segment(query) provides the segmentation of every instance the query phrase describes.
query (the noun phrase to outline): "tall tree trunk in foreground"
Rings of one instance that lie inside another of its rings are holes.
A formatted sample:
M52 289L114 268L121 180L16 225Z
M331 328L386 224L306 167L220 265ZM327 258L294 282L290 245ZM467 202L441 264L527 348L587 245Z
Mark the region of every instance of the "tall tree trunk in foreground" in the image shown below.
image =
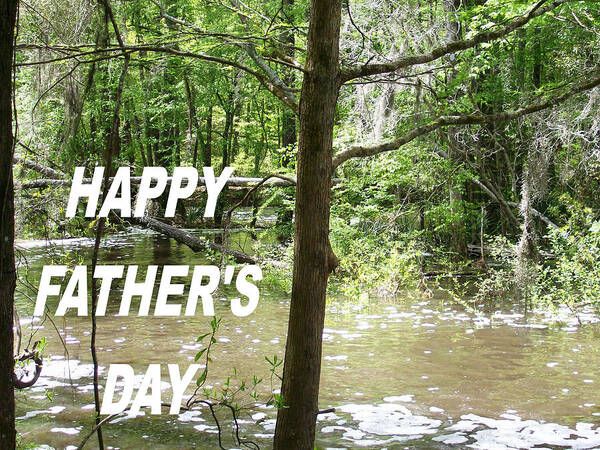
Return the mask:
M293 280L282 388L283 403L287 407L279 408L274 443L274 449L313 449L318 401L321 361L322 332L324 323L327 278L337 262L329 243L330 189L332 166L331 158L334 118L340 85L338 64L341 9L341 0L311 0L306 68L301 95L299 118L299 135L296 198L295 211L296 217Z
M14 449L16 440L13 377L14 364L13 345L13 319L14 293L16 278L14 256L14 198L12 165L14 146L12 131L12 75L14 43L14 34L17 6L17 0L0 0L0 449Z

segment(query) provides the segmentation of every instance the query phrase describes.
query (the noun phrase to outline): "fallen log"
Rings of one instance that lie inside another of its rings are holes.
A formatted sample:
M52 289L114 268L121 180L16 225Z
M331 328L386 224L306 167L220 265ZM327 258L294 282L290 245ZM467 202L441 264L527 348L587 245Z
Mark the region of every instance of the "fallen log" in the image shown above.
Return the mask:
M64 178L64 175L54 169L43 165L29 159L24 159L15 155L12 160L14 164L22 165L22 166L35 171L53 180L61 179Z
M456 272L434 271L430 271L422 273L422 278L426 279L437 278L455 278L468 277L475 276L479 274L479 272L470 271L462 272Z
M174 239L178 242L187 246L196 252L210 250L222 253L231 256L235 261L239 263L256 264L256 259L251 256L223 245L215 243L201 237L195 236L185 231L179 229L175 227L146 216L141 218L126 218L127 222L147 228L151 229Z
M225 188L247 188L249 189L296 186L296 178L277 175L269 175L265 182L265 178L249 177L232 177L228 179ZM43 178L35 180L26 181L17 185L18 189L24 190L51 187L62 187L71 186L71 180L51 178ZM133 185L140 185L142 177L130 177L130 183ZM205 189L205 177L198 177L198 184L200 190ZM338 178L334 178L331 185L336 185L341 183L342 179ZM92 178L83 178L82 182L88 184L92 182ZM170 184L172 177L167 177L167 184ZM109 180L111 184L113 180L112 176Z
M247 177L230 177L225 187L237 187L252 188L260 184L260 187L281 187L294 186L296 181L292 178L272 178L262 184L263 178ZM26 181L20 184L19 188L23 190L41 188L71 186L71 180L58 179L52 178L45 178L30 181ZM142 177L131 177L130 181L132 185L140 184ZM198 182L199 185L205 185L205 181L204 177L199 177ZM92 182L92 178L85 178L81 181L88 184ZM168 185L171 181L172 177L168 177L167 181ZM112 176L108 181L112 183L113 179Z
M14 190L27 190L39 188L56 187L63 187L71 185L71 181L64 180L60 179L36 179L38 180L27 181L23 183L17 183Z

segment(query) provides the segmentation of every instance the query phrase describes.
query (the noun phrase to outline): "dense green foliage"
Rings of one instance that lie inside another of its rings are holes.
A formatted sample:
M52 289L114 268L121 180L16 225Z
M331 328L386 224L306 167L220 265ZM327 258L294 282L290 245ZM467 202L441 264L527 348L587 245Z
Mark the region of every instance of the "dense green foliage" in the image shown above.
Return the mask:
M530 297L544 302L595 303L600 277L596 268L600 177L598 88L567 96L557 108L549 108L511 120L443 127L417 137L397 150L346 162L336 170L331 227L332 245L341 262L335 285L355 294L365 291L388 294L419 280L429 271L470 271L476 258L486 267L493 252L502 253L502 270L482 278L516 280L526 258L535 269L536 286ZM286 105L265 88L270 71L290 86L293 96L301 89L302 72L293 68L304 64L308 4L304 1L239 3L186 0L153 1L139 0L110 4L131 58L120 113L120 151L116 164L139 168L149 165L235 166L237 176L262 176L272 173L295 174L294 116ZM362 78L344 85L338 106L334 145L338 152L353 145L369 145L395 139L443 115L503 113L570 92L569 88L596 73L599 57L600 11L595 1L579 1L561 5L498 39L386 75ZM56 169L67 177L77 165L102 165L123 58L106 9L93 2L44 1L24 5L20 17L17 89L19 155ZM404 54L424 54L453 40L470 39L485 31L494 31L540 7L531 1L440 2L436 3L356 0L344 6L341 46L342 67L386 61ZM51 187L20 191L18 227L21 238L91 234L92 225L81 216L64 221L65 194L63 190ZM286 242L281 253L269 257L289 260L293 188L258 191L249 204L256 211L270 205L279 209L278 229ZM190 226L204 226L197 203L191 202L176 220ZM15 174L20 183L40 178L40 174L20 165ZM482 237L490 245L503 235L502 246L480 253ZM240 199L233 193L222 209Z

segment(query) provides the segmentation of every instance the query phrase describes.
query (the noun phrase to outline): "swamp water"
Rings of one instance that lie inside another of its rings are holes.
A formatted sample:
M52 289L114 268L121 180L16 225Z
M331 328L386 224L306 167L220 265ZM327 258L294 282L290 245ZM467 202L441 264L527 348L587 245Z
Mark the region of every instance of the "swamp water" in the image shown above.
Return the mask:
M438 296L425 300L418 296L406 296L388 300L375 299L354 304L330 302L325 321L320 409L334 408L336 412L320 415L317 425L318 448L600 448L600 327L593 323L579 328L576 318L535 316L526 321L521 314L511 312L474 315ZM42 375L34 387L17 393L17 427L25 443L33 442L57 448L75 448L91 428L93 411L92 365L89 351L90 317L52 317L64 340L68 356L50 320L33 320L25 314L34 310L31 301L17 292L24 346L35 331L34 341L45 335L48 342ZM138 373L137 386L149 363L163 364L163 388L170 393L166 363L175 363L184 371L202 347L195 339L210 330L209 319L202 316L169 318L135 316L139 300L133 299L130 317L116 317L121 294L116 293L105 317L98 317L97 348L101 367L100 386L105 384L106 369L110 363L129 363ZM257 376L263 378L259 392L265 399L271 388L269 367L264 356L283 358L289 301L288 297L262 286L258 308L248 317L238 318L231 313L227 299L236 295L236 291L220 291L215 297L216 315L223 319L212 352L207 384L219 389L236 367L234 383ZM170 417L166 408L161 416L118 417L104 427L105 444L124 449L218 448L217 427L207 408ZM106 237L100 250L100 264L212 264L215 263L167 238L146 231L133 231ZM66 254L90 265L93 239L73 239L47 245L43 242L22 242L20 275L37 288L42 266ZM240 416L240 435L269 449L275 425L275 409L262 406ZM224 447L237 448L227 411L219 412ZM246 250L252 242L248 234L239 231L231 238ZM56 299L49 298L50 311L55 311ZM95 448L95 435L85 448ZM582 319L595 323L594 315Z

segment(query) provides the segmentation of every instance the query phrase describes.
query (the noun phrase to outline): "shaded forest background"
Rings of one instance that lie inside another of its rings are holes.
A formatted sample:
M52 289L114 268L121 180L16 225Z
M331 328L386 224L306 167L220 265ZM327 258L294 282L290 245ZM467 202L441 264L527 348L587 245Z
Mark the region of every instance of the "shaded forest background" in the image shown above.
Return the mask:
M224 227L229 223L227 212L234 205L252 206L254 216L264 207L276 207L281 244L272 258L287 263L272 266L294 278L281 276L283 288L293 296L288 347L283 391L292 404L310 400L296 417L294 407L282 411L294 425L306 423L306 436L283 431L278 421L276 440L281 448L296 439L312 449L321 339L327 278L335 269L330 286L351 297L365 294L390 295L411 285L428 295L432 279L450 275L475 276L476 299L555 307L565 303L573 309L598 303L600 291L600 196L600 7L596 1L393 1L250 1L230 0L20 1L14 70L16 233L17 239L102 235L105 226L80 215L69 221L64 216L69 177L75 166L130 166L138 176L144 166L193 166L234 167L239 178L276 176L258 189L231 189L219 204L214 222L202 218L204 196L200 193L181 207L171 225L188 228ZM294 381L305 362L313 367L306 390ZM112 216L106 225L108 231L122 229L128 221ZM158 218L166 200L160 198L147 215ZM314 313L314 327L299 323L306 310ZM295 347L298 335L308 336L309 348ZM310 300L314 292L319 305L313 312Z
M589 228L596 217L598 180L598 94L596 89L565 99L559 108L550 108L513 120L444 127L405 143L397 153L376 148L376 157L333 161L342 182L334 187L333 241L342 258L342 268L359 277L384 276L355 270L362 255L369 254L373 263L420 251L454 262L479 251L481 234L527 240L523 253L532 254L550 230L570 224ZM305 61L308 6L305 2L274 2L257 5L220 2L132 2L112 5L130 61L120 101L118 154L115 163L140 169L147 165L236 167L236 176L261 177L273 173L295 176L297 130L295 110ZM561 6L500 39L384 75L371 75L344 84L335 113L334 147L338 153L358 145L376 147L440 117L461 114L500 114L564 91L597 71L598 11L595 2L566 2ZM16 97L18 117L17 156L55 169L51 177L19 165L16 174L25 189L19 197L17 232L20 237L80 235L91 231L86 220L64 220L64 190L37 188L32 179L65 177L76 166L102 165L111 128L116 91L124 61L109 18L95 1L22 3L19 25ZM344 7L341 29L341 67L394 59L401 55L424 53L432 48L502 26L504 22L529 10L526 2L444 3L402 2L359 2ZM290 222L284 211L293 209L293 189L257 195L256 206L275 205L281 210L281 224ZM191 225L201 222L202 205L192 205L180 211L179 222ZM264 87L281 81L283 102Z

